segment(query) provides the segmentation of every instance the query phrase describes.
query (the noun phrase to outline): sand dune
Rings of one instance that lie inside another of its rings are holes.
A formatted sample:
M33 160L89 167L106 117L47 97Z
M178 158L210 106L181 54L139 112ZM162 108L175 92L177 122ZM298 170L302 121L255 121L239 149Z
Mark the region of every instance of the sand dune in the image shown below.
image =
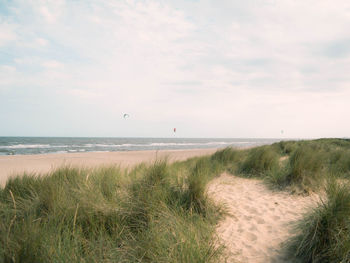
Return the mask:
M225 205L229 214L220 223L217 228L217 232L220 242L227 248L228 262L257 263L283 263L292 261L285 256L283 252L283 243L294 234L293 230L293 226L302 216L309 209L315 206L319 198L315 195L306 197L293 195L286 192L277 191L275 192L267 188L261 180L253 179L246 179L226 174L225 173L211 182L208 189L208 193L215 201Z
M124 168L130 167L143 162L151 162L159 158L163 158L167 157L170 162L185 160L192 157L210 154L214 153L218 149L190 149L188 150L182 150L136 151L114 152L99 152L77 153L48 154L28 155L0 156L0 185L4 185L8 177L25 172L34 173L46 173L58 167L65 165L69 165L77 167L96 167L102 165L119 165Z
M265 262L283 263L291 261L283 255L283 243L294 234L293 229L293 224L298 221L307 210L315 205L318 200L318 196L310 196L306 197L291 195L287 192L273 191L267 188L261 180L240 178L232 175L224 174L210 182L207 193L217 202L226 206L229 214L220 223L217 228L217 234L221 243L227 248L228 262L256 263ZM123 167L129 167L142 162L150 162L160 158L168 157L169 162L187 159L191 157L215 153L216 149L196 149L194 150L172 150L150 151L120 152L54 154L10 156L0 156L0 184L4 184L7 178L12 175L24 172L37 173L44 173L63 165L94 167L101 165L119 165Z

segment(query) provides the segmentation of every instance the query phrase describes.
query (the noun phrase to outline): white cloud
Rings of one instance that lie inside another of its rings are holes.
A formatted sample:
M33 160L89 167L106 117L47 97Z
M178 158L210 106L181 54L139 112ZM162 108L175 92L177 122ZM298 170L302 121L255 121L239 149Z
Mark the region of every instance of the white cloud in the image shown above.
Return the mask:
M1 19L0 21L0 47L3 46L7 45L17 39L17 35L15 31L16 27L14 25L7 23L1 23Z
M41 64L46 68L51 69L56 69L63 68L64 65L61 63L55 60L51 60L47 61L45 61Z
M48 1L42 0L35 3L37 9L40 13L45 19L48 23L56 23L59 18L62 15L65 3L65 1L63 0L50 0Z
M36 41L37 44L44 47L45 46L47 46L49 42L47 42L49 41L43 38L37 38Z

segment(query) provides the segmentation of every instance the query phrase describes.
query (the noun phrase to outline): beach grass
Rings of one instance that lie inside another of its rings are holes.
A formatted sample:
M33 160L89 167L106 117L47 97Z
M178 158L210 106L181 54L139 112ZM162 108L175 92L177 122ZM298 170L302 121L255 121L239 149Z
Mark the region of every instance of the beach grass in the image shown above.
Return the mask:
M4 188L0 189L0 262L215 262L220 256L220 247L215 244L212 238L216 223L220 215L220 209L209 200L205 193L206 184L212 178L217 175L208 158L194 159L186 163L170 165L166 160L158 161L151 165L142 164L129 171L123 170L117 167L104 167L97 169L80 169L69 167L63 167L45 176L23 175L9 179Z
M266 173L277 169L279 165L278 160L279 157L276 151L270 146L260 146L262 147L257 147L249 150L248 156L245 159L240 165L239 172L247 175L248 176L260 176L262 177L266 175Z
M240 159L241 153L239 150L228 147L221 150L216 151L211 157L211 159L212 161L220 163L220 164L225 166L234 164L236 162Z
M350 140L346 139L320 139L316 140L284 141L270 145L257 147L244 150L239 154L240 158L236 158L234 163L226 165L228 171L234 174L246 177L251 177L262 178L271 186L280 189L286 189L298 193L306 193L318 190L325 186L325 182L329 175L341 178L350 178Z
M319 206L304 217L297 227L296 232L302 233L290 240L289 245L289 253L303 262L350 262L350 186L348 182L338 182L333 179L327 186L326 191L327 195L325 199L319 203Z

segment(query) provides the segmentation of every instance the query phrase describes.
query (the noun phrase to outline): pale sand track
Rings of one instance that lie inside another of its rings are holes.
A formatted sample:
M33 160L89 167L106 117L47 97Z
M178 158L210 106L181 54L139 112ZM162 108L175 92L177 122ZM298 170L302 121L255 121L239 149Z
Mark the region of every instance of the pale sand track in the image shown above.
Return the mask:
M215 179L209 184L208 191L209 196L216 202L225 206L229 215L222 220L217 227L217 234L220 241L226 248L226 252L228 257L228 262L255 263L277 263L294 262L286 257L283 251L283 243L289 238L295 234L293 227L298 220L302 218L303 214L314 207L319 199L317 195L306 196L300 196L292 195L286 192L277 191L273 191L266 186L262 180L242 178L227 174L224 174Z

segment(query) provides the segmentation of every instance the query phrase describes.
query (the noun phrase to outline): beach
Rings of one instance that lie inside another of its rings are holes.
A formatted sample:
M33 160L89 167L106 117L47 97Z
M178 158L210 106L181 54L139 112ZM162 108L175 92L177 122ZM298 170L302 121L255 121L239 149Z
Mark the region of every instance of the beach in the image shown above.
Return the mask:
M102 222L113 222L113 227L133 232L136 226L141 230L137 240L146 240L154 243L150 245L137 241L142 255L150 251L162 251L169 260L176 256L179 262L208 262L211 257L218 256L212 262L273 263L306 262L315 255L308 252L315 239L324 244L323 237L332 230L328 225L318 226L319 218L335 225L350 214L347 205L350 199L348 180L343 180L350 175L350 141L342 139L322 139L311 141L290 141L248 149L227 148L133 151L69 153L26 155L0 156L0 182L3 187L9 177L25 173L44 175L62 166L94 168L105 166L114 166L118 168L77 171L72 169L64 170L64 174L49 175L46 180L15 180L2 192L8 215L4 230L14 232L11 239L22 243L21 234L33 228L32 235L43 231L48 238L56 237L57 225L52 219L54 213L62 212L60 221L69 217L68 223L59 227L75 233L76 221L79 227L91 226L91 232ZM143 162L150 164L157 160L182 161L195 156L208 156L204 158L194 159L180 165L165 165L161 162L126 173L119 170L118 166L127 169ZM31 226L24 225L17 229L11 229L21 208L32 213L28 220ZM115 247L114 241L110 242L110 234L102 223L101 230L110 249L103 249L108 255ZM70 251L71 247L86 241L86 237L77 232L76 237L80 243L70 243L64 248ZM51 235L39 223L35 220L45 220L51 227ZM94 235L88 255L83 252L79 256L90 257L90 251L96 249ZM130 234L124 234L122 242L131 242L129 248L134 246L134 238L129 241ZM195 255L198 260L182 261L184 252L189 257ZM175 255L167 248L177 246L182 252ZM337 172L339 179L331 181L330 172ZM54 253L61 253L56 243L52 243ZM152 252L153 262L157 262L159 258L157 253ZM325 251L332 251L332 246L320 247ZM342 225L338 225L342 232L349 230ZM348 254L336 254L340 258L346 258ZM341 246L343 242L338 242L335 234L336 245ZM71 242L71 234L66 238L66 242ZM134 253L134 250L125 250L125 253ZM193 238L203 241L193 243ZM310 224L317 226L317 233ZM336 153L340 159L332 159ZM115 231L117 236L124 232ZM36 234L40 241L42 234ZM31 238L25 242L32 244ZM39 249L47 249L43 244ZM327 201L338 200L332 204ZM329 262L338 262L332 258Z
M116 165L124 168L128 168L143 162L151 162L160 159L168 158L168 162L181 161L193 157L206 155L214 153L217 149L215 147L210 149L197 149L175 150L159 150L137 151L104 152L69 153L45 154L4 156L0 156L0 185L4 185L9 177L22 174L25 172L39 174L46 173L63 166L84 167L92 168L104 165Z

